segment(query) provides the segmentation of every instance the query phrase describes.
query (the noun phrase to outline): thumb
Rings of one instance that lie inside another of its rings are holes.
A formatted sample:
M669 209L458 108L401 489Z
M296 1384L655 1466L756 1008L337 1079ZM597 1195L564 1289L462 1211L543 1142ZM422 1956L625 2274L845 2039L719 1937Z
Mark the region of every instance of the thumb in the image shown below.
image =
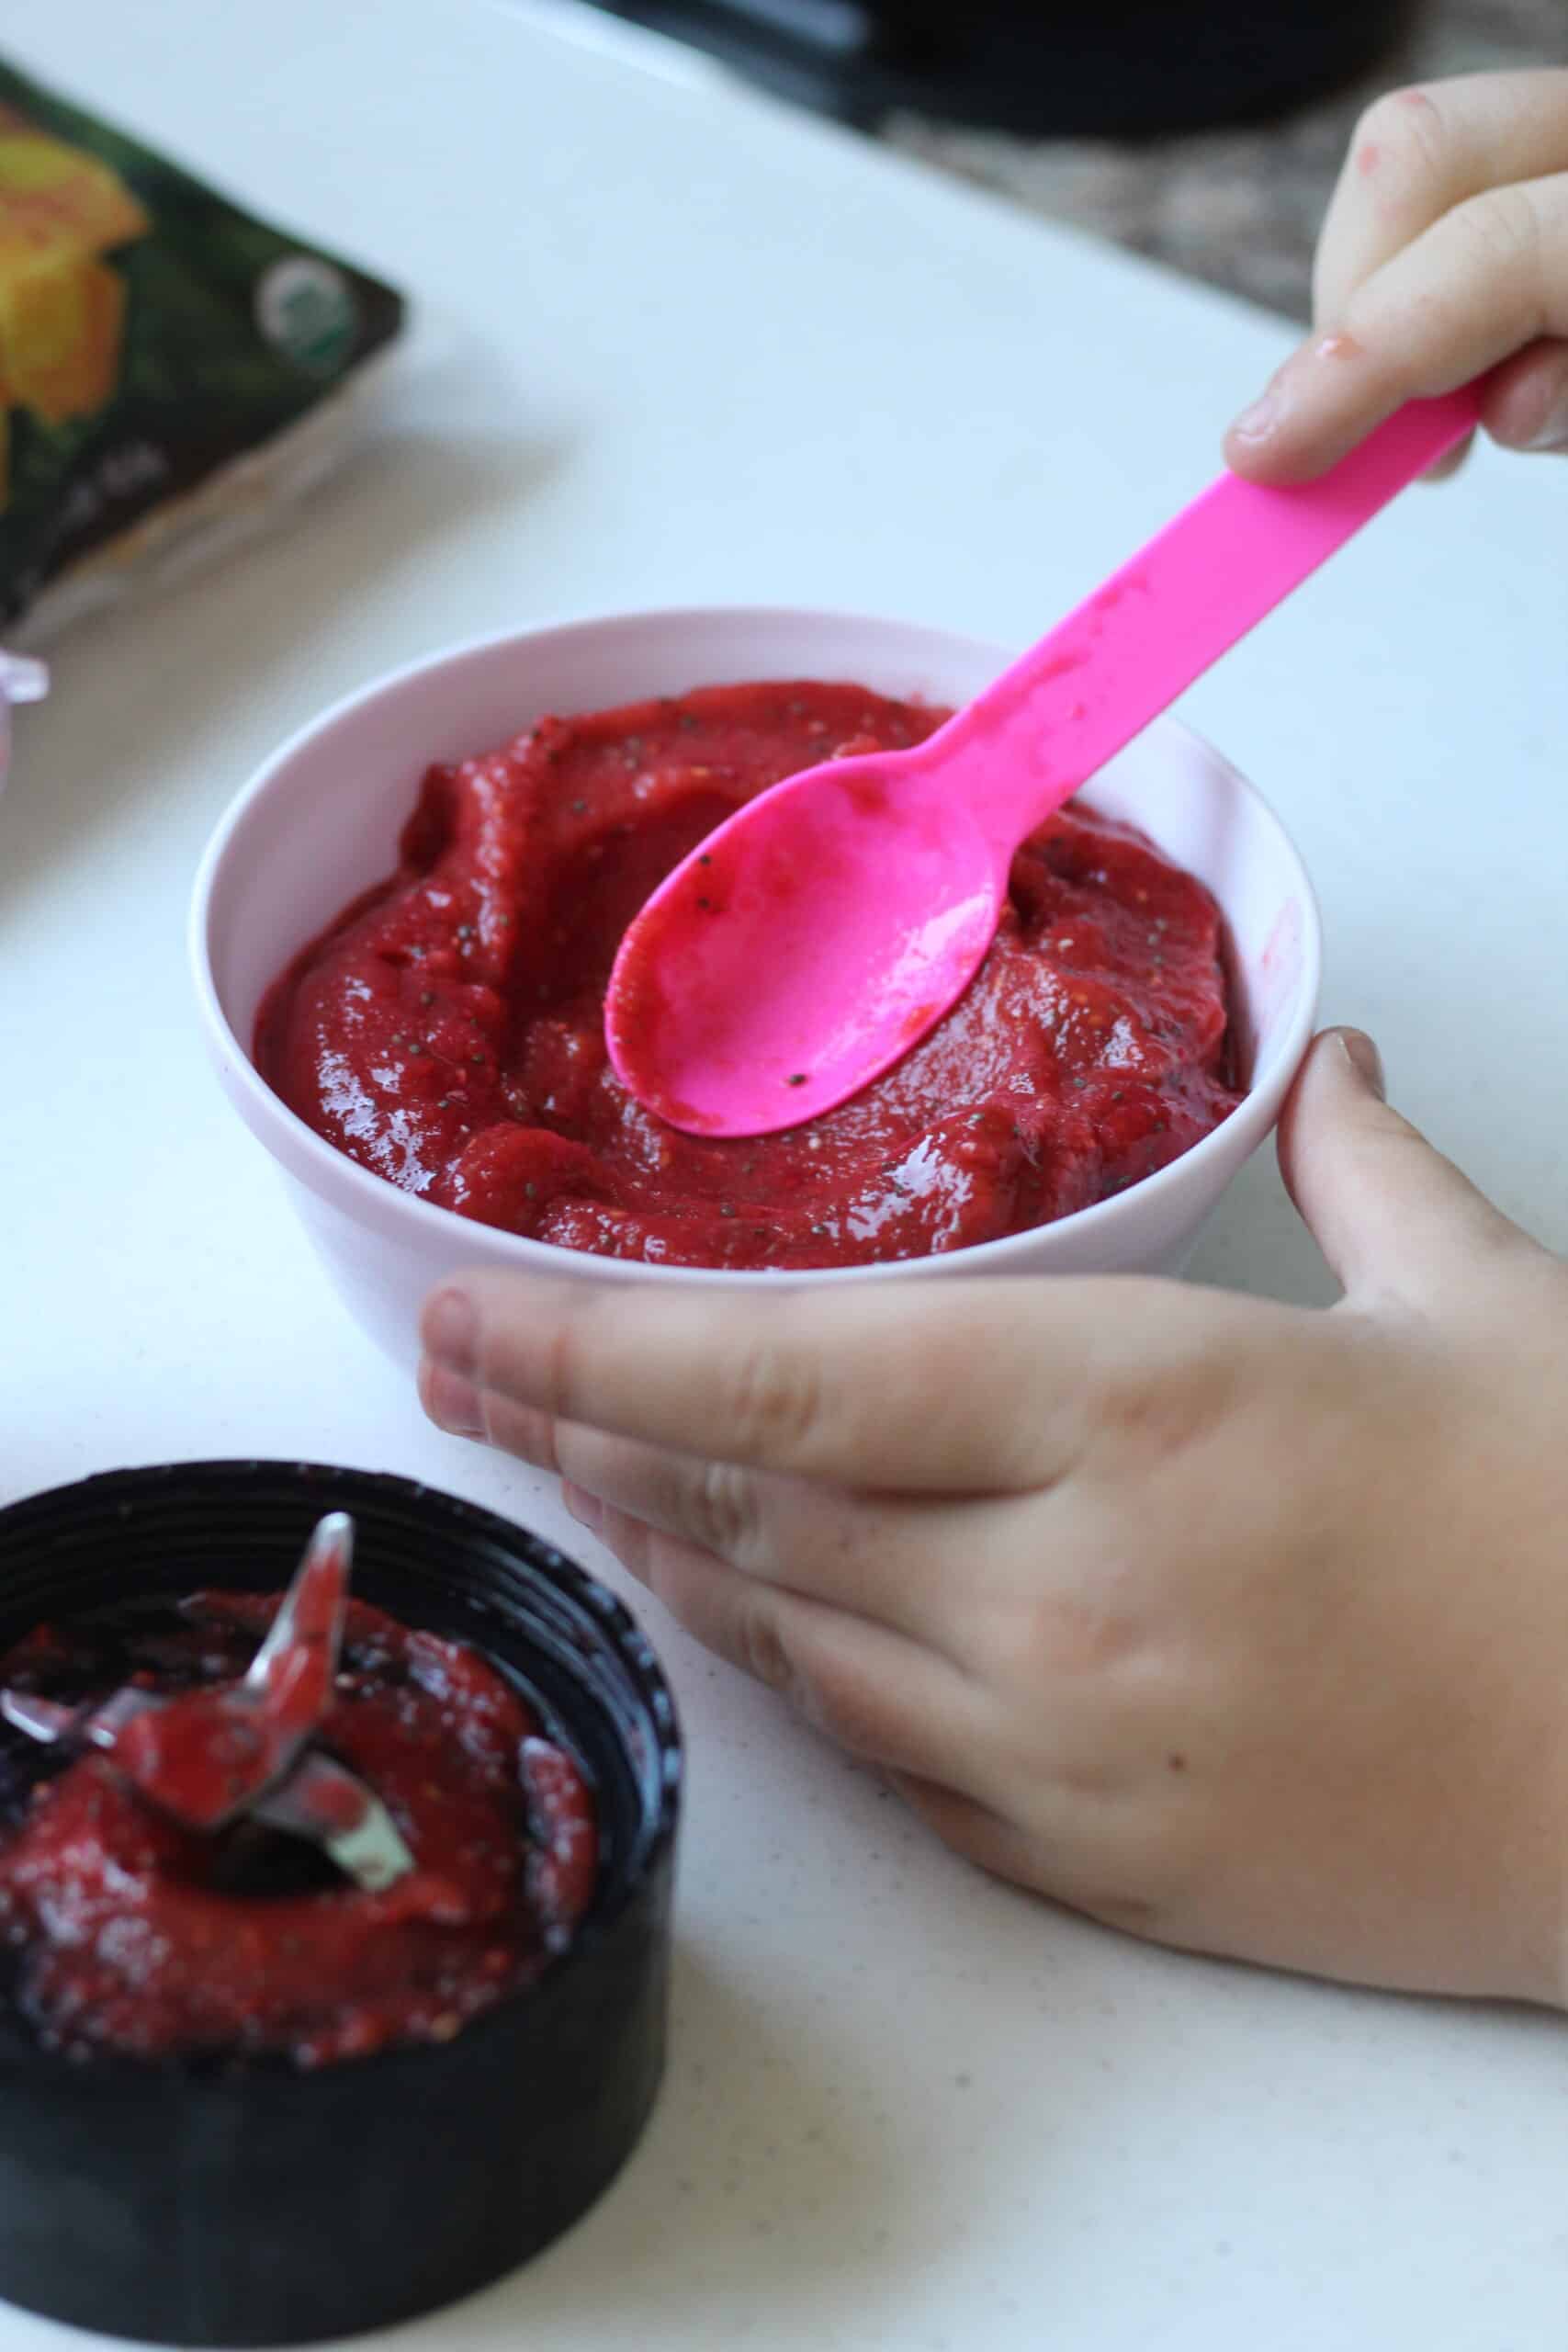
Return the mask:
M1382 1291L1412 1300L1470 1286L1505 1253L1536 1253L1536 1246L1493 1205L1416 1128L1385 1103L1381 1060L1371 1039L1356 1030L1335 1030L1319 1036L1310 1051L1282 1114L1278 1145L1281 1172L1296 1206L1348 1294Z

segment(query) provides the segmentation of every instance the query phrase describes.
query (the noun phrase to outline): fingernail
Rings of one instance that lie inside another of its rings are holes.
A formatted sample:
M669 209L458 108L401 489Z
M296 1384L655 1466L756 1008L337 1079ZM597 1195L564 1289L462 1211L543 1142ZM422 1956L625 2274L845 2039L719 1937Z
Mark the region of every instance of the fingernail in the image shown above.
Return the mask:
M478 1313L470 1297L458 1288L442 1289L426 1305L422 1320L422 1336L423 1347L430 1356L457 1374L472 1374L477 1363Z
M1552 452L1568 450L1568 386L1564 386L1553 399L1543 418L1522 447L1528 452Z
M481 1396L474 1383L463 1374L428 1361L422 1373L421 1388L427 1414L442 1430L459 1437L482 1440L488 1437Z
M1364 1033L1351 1029L1339 1033L1341 1046L1355 1072L1381 1100L1386 1100L1386 1083L1381 1054L1373 1040Z
M563 1480L560 1490L563 1506L573 1520L592 1532L597 1533L603 1522L604 1508L598 1498Z
M1277 427L1281 416L1281 402L1276 391L1270 388L1236 418L1230 428L1231 435L1244 441L1259 441L1269 438Z

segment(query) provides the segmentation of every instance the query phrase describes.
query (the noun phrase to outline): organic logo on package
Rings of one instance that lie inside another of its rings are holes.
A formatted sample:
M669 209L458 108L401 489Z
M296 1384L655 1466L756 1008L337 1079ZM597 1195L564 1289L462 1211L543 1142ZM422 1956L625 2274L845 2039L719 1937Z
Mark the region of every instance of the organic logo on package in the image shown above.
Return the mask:
M126 299L124 277L103 256L149 232L150 218L113 169L99 159L39 130L14 109L0 107L0 512L8 504L9 414L22 409L48 429L93 414L107 403L118 380Z
M344 274L329 262L313 255L295 254L272 264L258 282L254 301L256 320L264 336L298 364L316 373L329 374L340 367L351 349L356 330L356 311L353 292Z

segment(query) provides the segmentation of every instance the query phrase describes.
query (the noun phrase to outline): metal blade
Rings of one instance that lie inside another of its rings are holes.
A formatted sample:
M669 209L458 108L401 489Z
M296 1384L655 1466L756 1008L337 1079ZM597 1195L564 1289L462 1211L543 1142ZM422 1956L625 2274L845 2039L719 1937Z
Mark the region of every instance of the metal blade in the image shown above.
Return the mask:
M271 1789L251 1807L251 1817L317 1845L361 1890L381 1893L415 1869L414 1859L386 1807L363 1781L336 1761L314 1751L308 1753L283 1782Z
M72 1739L112 1751L125 1725L141 1714L164 1707L169 1702L156 1694L129 1688L117 1693L90 1713L81 1705L61 1702L32 1692L0 1689L0 1716L31 1737L45 1744Z
M0 1691L0 1715L14 1727L38 1742L51 1745L70 1736L81 1728L81 1709L28 1692L6 1689Z
M335 1511L320 1520L267 1634L241 1685L252 1701L288 1705L288 1715L318 1722L330 1705L339 1660L355 1530L351 1515Z

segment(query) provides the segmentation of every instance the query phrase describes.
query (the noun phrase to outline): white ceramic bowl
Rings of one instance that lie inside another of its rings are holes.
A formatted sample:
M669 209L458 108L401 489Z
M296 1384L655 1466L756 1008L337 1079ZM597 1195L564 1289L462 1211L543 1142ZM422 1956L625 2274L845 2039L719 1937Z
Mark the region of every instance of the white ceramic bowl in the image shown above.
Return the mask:
M1131 820L1210 887L1227 917L1248 1093L1234 1115L1181 1159L1121 1194L1048 1227L928 1260L813 1272L744 1273L661 1267L589 1256L498 1231L408 1196L337 1152L289 1112L253 1068L250 1050L258 1002L272 978L350 899L395 868L397 838L426 764L491 747L550 711L569 714L708 684L781 677L854 681L888 695L958 703L976 693L1010 659L1005 650L915 626L807 611L724 609L647 613L525 629L433 657L371 684L296 733L242 790L210 841L196 885L189 939L203 1023L224 1086L245 1124L274 1157L331 1278L363 1329L400 1363L415 1360L418 1306L431 1283L460 1264L545 1270L584 1280L682 1285L873 1282L978 1273L1176 1272L1228 1183L1272 1127L1314 1024L1320 973L1320 923L1311 887L1292 842L1257 792L1208 745L1171 720L1158 722L1096 779L1085 800L1111 816Z

